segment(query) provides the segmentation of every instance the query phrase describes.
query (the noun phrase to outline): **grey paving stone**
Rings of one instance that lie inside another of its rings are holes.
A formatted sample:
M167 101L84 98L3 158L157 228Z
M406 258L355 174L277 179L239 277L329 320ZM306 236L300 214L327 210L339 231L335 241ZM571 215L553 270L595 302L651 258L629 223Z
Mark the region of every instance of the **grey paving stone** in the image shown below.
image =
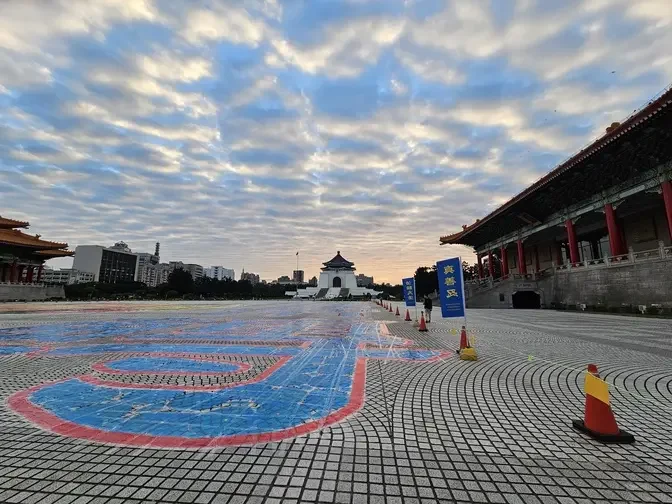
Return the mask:
M168 502L250 502L262 499L290 502L424 502L441 501L511 503L670 502L672 493L672 422L666 409L672 399L672 326L664 320L543 311L530 312L469 310L468 329L476 339L479 362L463 362L450 355L435 362L411 362L389 359L368 359L364 405L356 414L310 435L257 446L232 446L203 451L103 445L40 431L7 409L4 399L19 390L47 381L88 373L101 356L87 355L25 357L21 355L0 356L0 485L0 502L142 501L152 499ZM120 320L117 313L55 312L47 319L38 314L23 315L19 323L37 337L52 330L61 335L82 332L82 342L57 337L49 343L56 348L74 347L92 338L99 344L114 343L114 330L123 326L127 340L142 340L149 329L177 327L188 333L190 346L205 338L212 342L231 337L206 333L218 323L219 309L244 329L235 339L263 344L262 332L273 341L289 340L315 324L333 328L345 320L354 330L378 334L369 344L378 346L382 321L397 343L386 341L385 352L407 338L417 348L453 351L457 342L453 321L436 318L424 334L369 303L320 303L252 302L211 305L198 303L173 312L151 308L141 312L132 307ZM620 425L635 433L639 442L628 447L599 445L571 429L569 419L581 417L583 409L582 371L588 362L595 362L610 385L612 406ZM218 378L189 375L129 376L126 381L189 383L217 382ZM19 325L18 318L0 313L0 340ZM259 369L273 361L268 357L242 356ZM154 341L175 343L177 339L161 329ZM123 351L104 354L106 360L128 356ZM301 337L316 343L325 337L313 334ZM108 323L107 333L91 329ZM358 338L344 333L343 342Z

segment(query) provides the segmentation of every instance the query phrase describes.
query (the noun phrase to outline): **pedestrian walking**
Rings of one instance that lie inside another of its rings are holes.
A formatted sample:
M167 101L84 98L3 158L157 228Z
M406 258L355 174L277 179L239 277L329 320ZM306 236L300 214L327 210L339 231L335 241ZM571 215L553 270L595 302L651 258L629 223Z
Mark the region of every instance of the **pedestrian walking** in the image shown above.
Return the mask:
M426 324L431 322L431 315L433 306L431 298L429 296L425 296L424 301L424 306Z

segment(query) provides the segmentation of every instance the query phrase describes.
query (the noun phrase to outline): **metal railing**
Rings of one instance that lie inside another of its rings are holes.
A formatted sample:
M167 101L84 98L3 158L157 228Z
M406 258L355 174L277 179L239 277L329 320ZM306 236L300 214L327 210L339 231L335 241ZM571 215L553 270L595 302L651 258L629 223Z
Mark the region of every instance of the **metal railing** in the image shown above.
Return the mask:
M668 259L672 259L672 246L668 247L664 246L663 242L660 242L659 248L635 252L631 247L627 254L623 254L594 259L587 259L583 261L554 266L555 271L567 271L582 268L611 267L629 265L636 263Z
M2 281L4 282L0 282L0 285L7 286L11 285L12 286L25 286L32 287L39 286L43 286L46 284L43 282L35 282L31 283L27 282L14 282Z
M623 254L592 259L587 259L583 261L558 265L554 263L548 268L540 271L525 274L513 273L497 278L488 277L481 279L475 279L464 282L466 287L472 295L495 287L508 280L529 281L534 281L542 279L557 272L564 272L588 269L623 266L658 260L672 260L672 246L665 247L662 241L658 248L635 252L631 247L627 254Z

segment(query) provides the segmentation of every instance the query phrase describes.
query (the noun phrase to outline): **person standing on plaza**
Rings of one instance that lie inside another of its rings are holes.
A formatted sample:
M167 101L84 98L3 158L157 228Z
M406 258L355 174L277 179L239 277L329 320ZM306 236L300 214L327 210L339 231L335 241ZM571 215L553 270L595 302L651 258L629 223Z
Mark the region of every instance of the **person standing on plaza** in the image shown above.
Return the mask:
M424 304L424 307L426 323L430 323L431 321L431 314L433 306L431 298L429 296L425 296L423 306Z

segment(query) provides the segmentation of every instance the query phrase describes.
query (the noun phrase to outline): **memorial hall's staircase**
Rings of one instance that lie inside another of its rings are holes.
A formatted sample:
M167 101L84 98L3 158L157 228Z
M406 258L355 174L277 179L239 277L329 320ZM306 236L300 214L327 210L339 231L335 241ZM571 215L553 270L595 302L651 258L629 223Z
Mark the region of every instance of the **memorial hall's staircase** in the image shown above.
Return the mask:
M319 290L315 297L315 299L323 299L329 290L328 288L323 288Z
M347 288L341 288L339 293L338 297L344 299L348 297L350 290Z
M337 298L341 290L340 286L335 288L329 288L327 293L325 297L325 299L332 299Z

